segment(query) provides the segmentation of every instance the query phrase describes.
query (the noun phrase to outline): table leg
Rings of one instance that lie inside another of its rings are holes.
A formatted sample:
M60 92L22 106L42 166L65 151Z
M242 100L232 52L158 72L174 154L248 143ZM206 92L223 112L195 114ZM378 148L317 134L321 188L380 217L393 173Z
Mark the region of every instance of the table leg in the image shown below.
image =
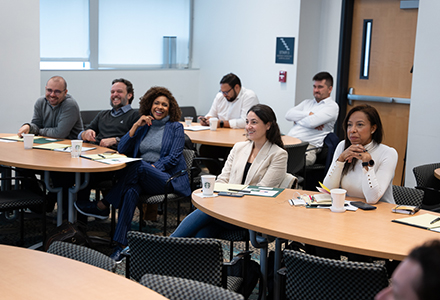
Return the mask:
M279 300L280 298L280 291L281 287L280 282L280 275L276 272L280 269L281 265L281 259L282 257L281 244L287 241L285 239L277 238L275 242L275 248L274 269L274 300Z
M68 218L69 222L74 223L76 220L76 210L74 207L74 201L76 201L76 195L79 190L83 189L88 185L90 177L90 173L84 173L85 177L84 181L85 182L81 183L81 173L76 172L78 173L75 173L75 184L73 187L69 188L68 205L69 210L68 211Z
M46 187L50 192L57 193L57 226L60 226L62 223L63 202L62 199L62 187L53 188L50 183L50 171L44 171L44 180Z

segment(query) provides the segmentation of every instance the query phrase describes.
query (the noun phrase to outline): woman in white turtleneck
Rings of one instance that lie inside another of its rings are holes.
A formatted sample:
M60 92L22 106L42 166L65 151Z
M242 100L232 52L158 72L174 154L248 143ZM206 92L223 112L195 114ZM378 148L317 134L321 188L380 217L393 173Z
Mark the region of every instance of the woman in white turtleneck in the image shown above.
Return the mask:
M392 183L397 162L398 155L395 149L385 145L381 144L383 136L383 129L379 114L375 108L369 105L363 105L352 108L344 120L344 129L346 132L345 140L340 142L337 147L334 154L333 162L328 171L324 180L324 185L330 189L337 188L342 188L347 190L347 196L365 198L367 203L374 204L380 201L391 203L395 203L392 192Z

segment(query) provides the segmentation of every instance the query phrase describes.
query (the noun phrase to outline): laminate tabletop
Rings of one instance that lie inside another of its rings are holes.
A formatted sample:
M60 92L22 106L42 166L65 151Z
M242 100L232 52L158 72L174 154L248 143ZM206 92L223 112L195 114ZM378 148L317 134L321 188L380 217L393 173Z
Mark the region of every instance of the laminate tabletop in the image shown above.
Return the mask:
M241 198L220 196L212 198L202 198L194 194L200 190L193 192L192 201L197 208L210 215L229 223L259 232L277 237L332 249L382 258L403 260L412 249L431 239L440 239L440 234L436 232L392 222L393 219L408 217L408 215L392 213L391 209L396 205L380 202L376 204L377 209L368 211L360 210L335 213L327 209L308 208L291 206L287 200L292 198L295 192L311 194L316 192L286 189L277 198L250 196L246 195ZM429 213L425 210L420 210L418 214ZM347 199L358 200L364 200L348 197ZM428 212L440 216L440 213Z
M0 245L0 264L2 268L0 275L1 299L43 299L47 300L70 299L74 300L83 299L143 299L162 300L166 298L152 290L122 276L94 266L74 260L45 252L12 246Z

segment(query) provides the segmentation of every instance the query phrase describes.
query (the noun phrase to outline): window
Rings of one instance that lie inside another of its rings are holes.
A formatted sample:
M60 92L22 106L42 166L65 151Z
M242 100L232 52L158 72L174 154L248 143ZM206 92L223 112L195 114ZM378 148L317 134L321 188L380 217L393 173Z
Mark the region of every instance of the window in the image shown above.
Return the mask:
M40 37L41 69L92 69L115 68L187 68L189 64L191 15L192 0L128 0L124 1L114 0L40 0Z

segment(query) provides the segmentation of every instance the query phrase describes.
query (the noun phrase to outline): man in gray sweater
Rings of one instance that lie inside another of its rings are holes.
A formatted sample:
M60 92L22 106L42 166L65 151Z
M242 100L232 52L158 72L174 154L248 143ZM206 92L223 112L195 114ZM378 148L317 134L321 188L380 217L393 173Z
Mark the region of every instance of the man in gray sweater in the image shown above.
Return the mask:
M20 137L24 134L28 133L45 136L53 138L66 139L76 139L79 132L84 129L80 113L79 107L76 101L71 95L67 94L67 84L63 77L58 76L54 76L47 81L45 96L38 98L34 106L34 113L31 123L26 123L19 129L18 134Z

